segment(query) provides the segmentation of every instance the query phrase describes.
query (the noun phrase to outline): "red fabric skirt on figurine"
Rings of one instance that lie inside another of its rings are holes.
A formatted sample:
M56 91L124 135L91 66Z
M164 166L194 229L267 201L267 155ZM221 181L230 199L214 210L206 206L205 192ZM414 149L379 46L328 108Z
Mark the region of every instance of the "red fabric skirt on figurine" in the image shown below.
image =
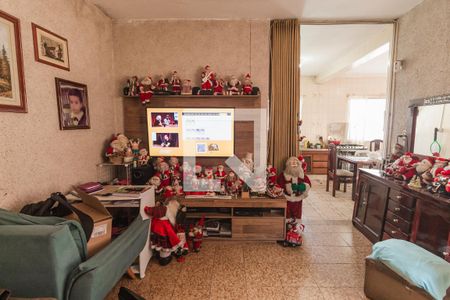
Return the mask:
M163 250L167 251L171 251L183 245L175 231L173 227L168 220L160 219L153 218L151 226L151 240L152 246L151 244L152 249L156 249L158 251Z
M303 201L294 202L290 201L287 201L287 205L286 218L301 219L302 217L302 205Z

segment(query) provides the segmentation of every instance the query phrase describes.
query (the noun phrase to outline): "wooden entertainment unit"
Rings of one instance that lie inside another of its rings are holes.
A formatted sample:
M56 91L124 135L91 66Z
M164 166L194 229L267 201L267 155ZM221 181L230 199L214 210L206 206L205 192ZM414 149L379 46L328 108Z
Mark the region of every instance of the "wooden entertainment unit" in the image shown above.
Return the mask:
M205 219L229 220L231 224L231 237L217 237L217 239L224 240L253 240L272 241L284 239L285 231L285 221L286 205L287 201L284 197L275 199L265 198L237 198L231 199L209 198L194 199L178 198L179 202L187 207L187 218L192 219L198 219L205 215Z

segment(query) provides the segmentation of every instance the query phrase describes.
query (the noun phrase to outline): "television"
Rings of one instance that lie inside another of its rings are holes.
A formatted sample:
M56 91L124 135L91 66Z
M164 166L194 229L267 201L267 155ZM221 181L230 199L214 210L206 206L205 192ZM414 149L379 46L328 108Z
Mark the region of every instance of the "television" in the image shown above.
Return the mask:
M147 117L149 141L149 152L151 156L185 156L208 157L229 157L234 155L234 108L147 108Z

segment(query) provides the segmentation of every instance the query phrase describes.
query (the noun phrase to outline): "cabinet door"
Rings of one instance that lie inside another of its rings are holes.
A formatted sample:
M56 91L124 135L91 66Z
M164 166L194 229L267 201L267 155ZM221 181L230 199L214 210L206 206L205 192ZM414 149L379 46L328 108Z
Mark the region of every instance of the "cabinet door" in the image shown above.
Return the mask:
M384 220L388 196L388 187L377 181L371 181L369 186L369 190L367 198L366 211L364 222L364 227L374 236L370 239L373 241L380 241L382 236Z
M450 206L432 201L425 201L421 199L417 199L416 213L413 228L412 241L426 249L442 257L444 252L448 252L449 239L450 235Z
M364 176L361 176L359 182L358 180L357 193L358 196L355 203L353 221L363 227L366 210L368 197L369 193L369 185L368 178Z

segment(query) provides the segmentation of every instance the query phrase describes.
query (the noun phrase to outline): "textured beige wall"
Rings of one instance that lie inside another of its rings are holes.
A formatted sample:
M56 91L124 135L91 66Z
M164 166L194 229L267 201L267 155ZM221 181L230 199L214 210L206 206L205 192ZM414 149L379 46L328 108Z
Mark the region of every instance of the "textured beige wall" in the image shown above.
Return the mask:
M268 101L269 59L269 50L270 24L268 20L239 20L231 21L209 20L149 20L144 21L114 21L113 27L116 85L120 94L126 79L135 74L141 78L149 73L155 80L159 79L161 74L169 75L171 71L176 70L182 79L191 79L195 85L200 85L200 74L203 67L208 64L221 77L227 78L230 74L241 77L251 71L253 84L260 87L263 101ZM122 114L119 110L118 117L118 124L122 124ZM120 110L122 98L116 98Z
M400 18L399 29L398 52L397 58L405 62L404 69L396 74L396 78L395 99L393 117L393 129L392 142L395 143L396 136L406 129L409 112L408 106L410 100L425 97L450 93L450 0L425 0L424 2L402 17Z
M104 142L114 131L114 108L112 104L112 97L116 92L113 85L112 21L95 7L80 0L1 0L0 9L20 19L23 51L25 80L28 104L28 113L24 114L0 112L0 207L10 209L18 209L28 202L45 199L52 191L67 191L70 185L97 179L96 164L100 162ZM84 130L62 131L59 128L55 87L55 77L58 77L87 84L88 89L91 129ZM68 39L70 62L70 72L37 62L34 59L31 21Z

